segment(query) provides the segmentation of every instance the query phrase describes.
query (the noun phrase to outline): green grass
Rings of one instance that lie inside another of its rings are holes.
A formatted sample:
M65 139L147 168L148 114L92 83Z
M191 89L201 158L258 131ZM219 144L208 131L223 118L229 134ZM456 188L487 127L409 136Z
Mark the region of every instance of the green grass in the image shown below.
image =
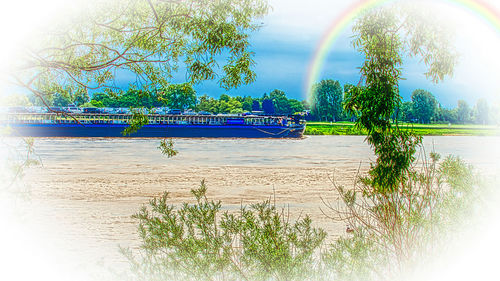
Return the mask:
M418 135L428 135L441 136L452 135L475 136L495 136L500 135L500 128L496 126L486 125L475 125L467 124L463 125L435 124L407 124L403 123L399 125L403 128L412 129ZM365 132L356 129L353 122L342 121L333 123L325 122L307 122L305 133L305 135L365 135Z

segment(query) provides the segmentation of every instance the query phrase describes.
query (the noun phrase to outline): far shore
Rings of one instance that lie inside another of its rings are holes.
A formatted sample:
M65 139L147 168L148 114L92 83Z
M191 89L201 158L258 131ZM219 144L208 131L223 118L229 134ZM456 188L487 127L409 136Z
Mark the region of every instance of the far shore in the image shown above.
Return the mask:
M399 126L405 130L411 130L418 135L429 136L500 136L500 127L495 125L453 124L426 124L404 123L400 123ZM343 121L341 122L307 122L306 129L303 135L365 135L365 132L356 128L354 122L347 122Z

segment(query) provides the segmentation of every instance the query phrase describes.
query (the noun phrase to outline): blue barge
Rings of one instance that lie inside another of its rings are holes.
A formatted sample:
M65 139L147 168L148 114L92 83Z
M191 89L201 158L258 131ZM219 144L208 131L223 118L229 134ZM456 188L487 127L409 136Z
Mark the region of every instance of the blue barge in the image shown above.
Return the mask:
M133 137L146 138L150 137L157 138L198 138L202 137L211 138L301 138L305 129L305 122L297 117L293 118L282 116L218 116L212 115L175 115L151 114L145 115L149 122L136 132L129 135L123 135L124 129L128 127L132 118L132 114L96 114L82 113L76 114L54 113L10 113L0 115L0 127L11 127L11 136L36 137Z

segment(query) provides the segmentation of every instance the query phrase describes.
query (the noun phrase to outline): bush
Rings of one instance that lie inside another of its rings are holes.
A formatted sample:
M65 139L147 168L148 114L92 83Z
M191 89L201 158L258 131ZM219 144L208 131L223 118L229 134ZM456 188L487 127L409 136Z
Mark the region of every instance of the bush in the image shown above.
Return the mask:
M471 167L456 157L448 156L438 165L439 156L431 152L430 161L415 165L405 173L395 190L380 192L368 178L361 178L353 189L345 189L341 186L335 186L341 196L343 207L328 205L333 219L345 222L352 231L351 236L339 238L323 256L324 270L339 280L398 280L411 269L420 266L437 253L459 229L477 204L481 195L480 182Z
M139 258L128 249L122 250L131 263L135 280L285 280L304 279L315 273L313 257L326 236L324 230L311 227L312 220L308 217L298 220L293 224L289 223L284 211L280 211L268 200L258 204L252 204L250 208L242 207L239 213L232 214L227 211L221 213L221 201L215 202L206 198L206 184L202 181L201 186L191 191L197 202L191 205L184 203L177 211L173 205L168 205L168 192L150 201L150 210L144 207L132 217L139 220L139 231L142 241L141 254Z

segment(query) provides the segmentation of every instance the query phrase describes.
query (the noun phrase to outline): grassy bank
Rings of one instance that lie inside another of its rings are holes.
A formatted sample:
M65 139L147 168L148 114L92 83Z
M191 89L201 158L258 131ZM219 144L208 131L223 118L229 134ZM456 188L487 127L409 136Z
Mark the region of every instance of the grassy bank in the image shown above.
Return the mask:
M493 136L500 135L500 128L496 126L486 125L460 125L438 124L402 124L401 128L413 129L414 132L419 135L427 135L440 136L451 135L474 136ZM338 122L334 123L324 122L307 122L305 133L305 135L364 135L364 132L356 129L353 122Z

